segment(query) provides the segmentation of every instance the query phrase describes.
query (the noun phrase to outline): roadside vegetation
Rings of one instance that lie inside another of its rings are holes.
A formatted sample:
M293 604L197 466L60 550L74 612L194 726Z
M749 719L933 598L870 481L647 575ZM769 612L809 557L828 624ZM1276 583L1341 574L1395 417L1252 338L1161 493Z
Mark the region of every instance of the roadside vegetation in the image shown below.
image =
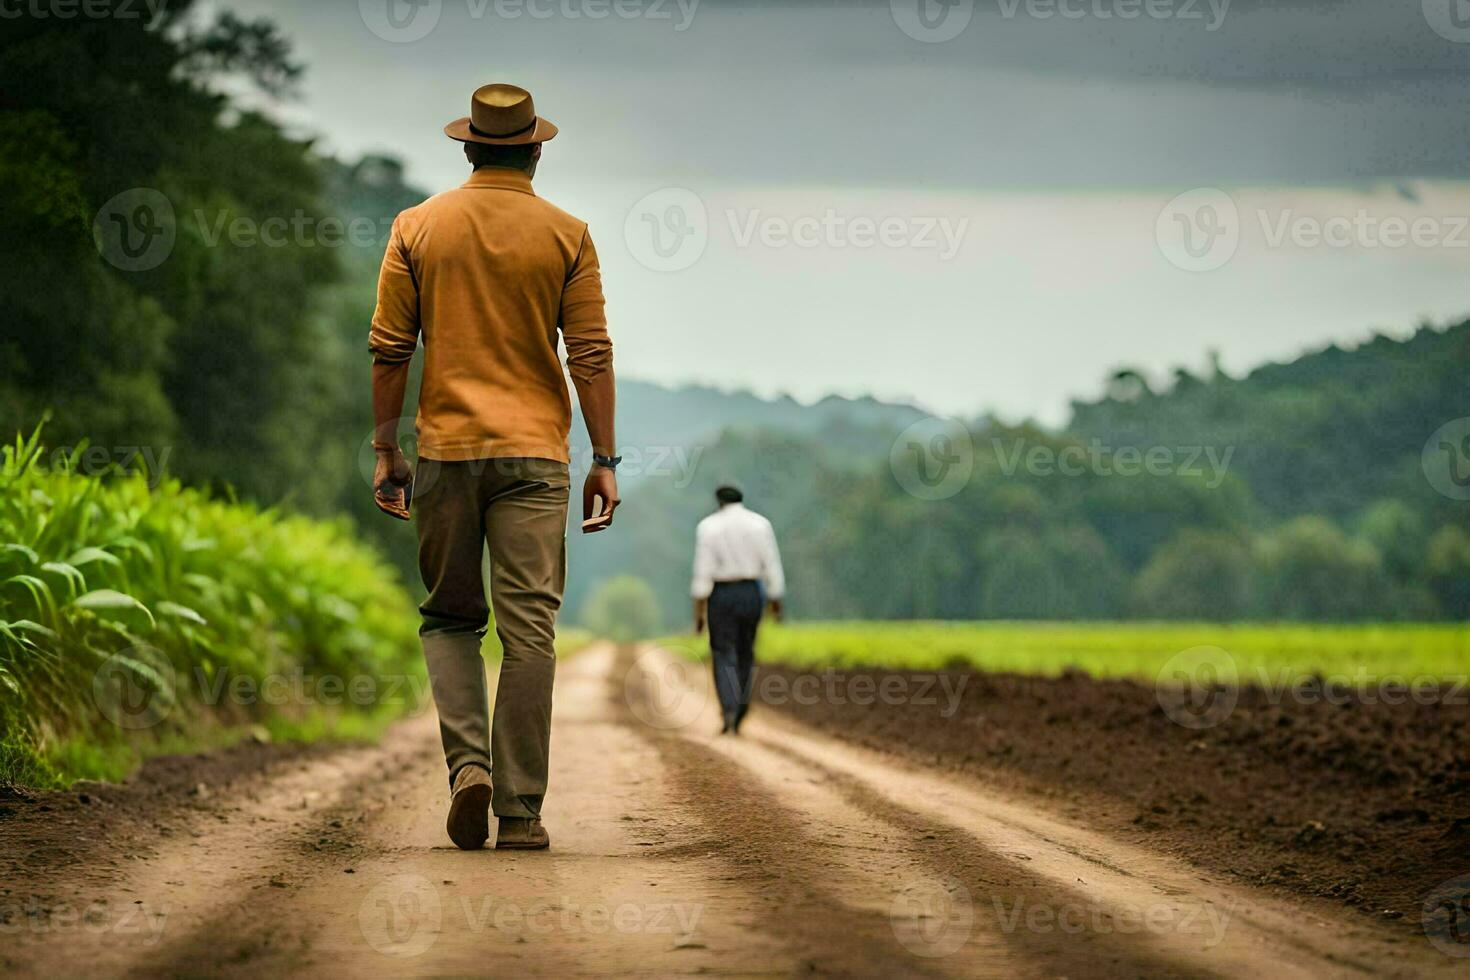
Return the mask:
M278 738L364 735L422 701L424 689L412 601L391 567L340 523L327 523L215 498L170 479L153 488L142 473L90 477L76 473L70 456L43 466L39 434L4 447L0 475L0 782L53 787L77 778L118 778L148 754L219 745L246 735Z

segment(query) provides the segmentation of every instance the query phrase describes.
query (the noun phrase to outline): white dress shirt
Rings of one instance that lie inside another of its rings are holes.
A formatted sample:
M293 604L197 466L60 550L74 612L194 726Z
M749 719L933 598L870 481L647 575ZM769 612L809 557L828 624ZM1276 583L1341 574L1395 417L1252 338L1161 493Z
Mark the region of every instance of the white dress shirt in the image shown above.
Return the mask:
M707 599L718 581L762 580L768 600L782 599L784 592L784 575L773 527L767 519L737 503L722 506L718 511L702 520L697 527L691 596L696 599Z

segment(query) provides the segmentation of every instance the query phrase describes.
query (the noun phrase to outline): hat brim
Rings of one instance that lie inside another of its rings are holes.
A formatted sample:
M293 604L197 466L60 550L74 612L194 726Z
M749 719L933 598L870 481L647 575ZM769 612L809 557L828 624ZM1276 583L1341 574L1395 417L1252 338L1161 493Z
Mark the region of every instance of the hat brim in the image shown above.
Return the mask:
M482 134L472 129L470 117L463 117L448 124L444 127L445 134L452 139L462 142L471 142L494 145L518 145L547 142L557 135L558 129L553 123L541 117L537 117L534 126L524 132L505 137L495 137Z

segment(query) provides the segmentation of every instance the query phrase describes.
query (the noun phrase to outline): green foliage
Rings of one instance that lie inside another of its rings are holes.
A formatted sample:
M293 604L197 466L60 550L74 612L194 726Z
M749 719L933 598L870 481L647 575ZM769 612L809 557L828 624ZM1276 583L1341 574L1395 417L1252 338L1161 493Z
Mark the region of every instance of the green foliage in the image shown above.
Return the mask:
M1283 619L1308 619L1342 621L1378 618L1376 601L1387 585L1379 554L1369 543L1350 539L1325 517L1309 516L1293 520L1262 541L1260 560L1263 567L1264 606L1270 616Z
M0 781L54 782L104 769L112 776L152 746L204 739L217 727L298 721L338 704L367 718L394 713L410 706L388 698L390 678L405 692L420 669L412 602L376 555L352 539L344 527L218 500L169 480L152 490L142 474L95 478L41 465L39 438L5 446L0 471L0 715L6 736L0 747ZM363 696L336 697L323 685L280 700L234 698L230 683L295 677L356 679Z
M620 643L630 643L656 636L660 628L660 612L654 593L647 583L634 576L624 575L609 579L599 585L582 610L581 621L590 631Z
M1457 526L1447 526L1438 530L1428 544L1427 573L1430 584L1443 607L1458 618L1470 618L1470 534Z
M1192 529L1184 529L1155 553L1134 582L1132 609L1144 618L1228 621L1248 618L1253 611L1253 575L1255 570L1249 545L1236 534Z

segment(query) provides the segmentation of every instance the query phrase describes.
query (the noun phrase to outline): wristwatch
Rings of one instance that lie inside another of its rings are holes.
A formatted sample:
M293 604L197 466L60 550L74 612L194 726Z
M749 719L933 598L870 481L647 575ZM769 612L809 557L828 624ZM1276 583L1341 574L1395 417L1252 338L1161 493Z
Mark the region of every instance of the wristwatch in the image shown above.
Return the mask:
M617 467L622 460L622 456L614 456L610 457L597 454L594 454L593 459L595 464L615 471Z

